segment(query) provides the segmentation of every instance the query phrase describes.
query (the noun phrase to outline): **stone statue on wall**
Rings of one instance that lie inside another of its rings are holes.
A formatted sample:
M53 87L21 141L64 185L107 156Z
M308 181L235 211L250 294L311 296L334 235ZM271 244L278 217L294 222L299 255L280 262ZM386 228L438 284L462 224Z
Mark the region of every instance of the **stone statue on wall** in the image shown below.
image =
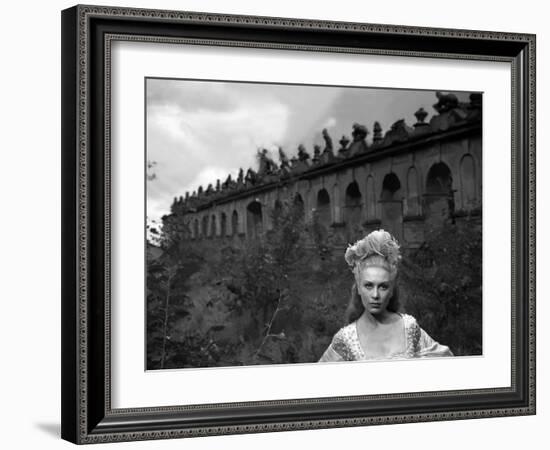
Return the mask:
M383 138L382 133L382 128L379 122L375 120L373 127L373 144L376 144L382 141Z
M451 110L458 107L458 100L455 94L444 94L440 91L436 92L436 97L438 98L438 102L432 106L440 115Z
M298 147L298 157L299 161L305 162L307 163L310 157L304 146L305 145L300 144Z
M321 159L321 150L320 146L316 144L315 146L314 144L314 155L312 159L312 163L315 165L319 163Z
M278 166L268 155L268 150L264 148L264 149L258 151L257 154L259 165L258 175L261 176L266 175L270 175L274 173L278 170Z
M333 144L332 139L328 133L327 129L325 127L322 131L322 135L325 142L325 151L329 150L330 151L332 152L333 150Z
M245 178L245 183L247 186L250 185L254 185L256 184L258 180L258 176L256 172L252 169L250 167L247 171Z
M230 189L229 188L230 186L232 181L231 174L229 174L225 181L222 184L222 190Z
M348 155L348 151L349 149L347 147L350 141L348 137L344 135L343 135L339 142L340 146L339 150L338 151L338 155L341 157L347 157Z
M353 141L355 142L359 142L365 140L367 136L368 132L366 126L358 124L359 123L354 123L352 127L352 133Z
M279 155L279 163L280 161L279 169L281 176L285 176L289 174L290 172L290 162L286 154L282 148L283 147L279 147L278 151Z

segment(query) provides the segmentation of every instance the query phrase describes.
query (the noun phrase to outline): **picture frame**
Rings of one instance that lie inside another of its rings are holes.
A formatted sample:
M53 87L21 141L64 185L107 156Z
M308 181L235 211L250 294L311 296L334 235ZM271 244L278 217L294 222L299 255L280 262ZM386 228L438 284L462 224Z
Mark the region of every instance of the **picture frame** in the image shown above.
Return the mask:
M78 444L371 425L535 414L535 36L529 34L443 29L325 21L78 5L62 11L62 438ZM511 207L510 215L511 237L510 385L471 389L328 396L249 401L121 408L113 408L111 383L115 364L111 352L111 340L117 324L111 321L112 306L111 246L116 244L111 235L111 186L117 173L111 171L111 102L111 45L118 40L176 45L183 42L207 48L212 46L307 52L415 58L419 61L430 58L452 61L498 61L510 65Z

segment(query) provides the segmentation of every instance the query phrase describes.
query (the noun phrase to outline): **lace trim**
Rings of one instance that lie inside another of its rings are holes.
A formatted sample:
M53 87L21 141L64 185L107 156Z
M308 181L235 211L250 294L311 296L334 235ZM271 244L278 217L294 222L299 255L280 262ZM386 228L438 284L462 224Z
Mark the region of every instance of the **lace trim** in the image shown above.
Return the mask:
M354 361L364 359L364 355L361 348L357 337L355 325L356 321L340 329L336 334L333 339L332 345L334 350L346 361Z
M333 349L346 361L377 360L400 358L413 358L418 353L419 349L420 335L421 335L420 328L415 318L407 314L401 314L403 321L405 337L405 350L385 357L371 358L367 358L360 344L357 328L357 321L354 322L340 329L333 338L332 345Z

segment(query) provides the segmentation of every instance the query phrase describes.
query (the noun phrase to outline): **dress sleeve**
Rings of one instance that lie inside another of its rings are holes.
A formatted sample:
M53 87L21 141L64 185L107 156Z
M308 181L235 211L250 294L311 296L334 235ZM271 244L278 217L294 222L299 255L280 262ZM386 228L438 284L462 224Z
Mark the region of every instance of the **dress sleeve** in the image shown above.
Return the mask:
M454 356L449 347L440 344L436 341L431 338L423 329L419 327L420 332L416 356L419 357L441 357Z
M334 336L329 347L325 351L319 360L319 362L339 362L347 360L346 355L346 345L342 331L343 330L339 330Z

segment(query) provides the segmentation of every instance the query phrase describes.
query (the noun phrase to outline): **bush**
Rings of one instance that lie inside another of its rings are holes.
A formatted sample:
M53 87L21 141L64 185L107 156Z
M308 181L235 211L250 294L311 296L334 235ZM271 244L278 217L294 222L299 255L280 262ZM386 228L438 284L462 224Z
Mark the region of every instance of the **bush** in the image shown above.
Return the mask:
M420 249L406 256L403 261L401 273L401 282L405 296L405 310L416 317L420 325L435 339L449 346L455 355L480 355L482 351L482 245L481 229L473 222L467 221L466 223L451 225L430 234L427 240Z

